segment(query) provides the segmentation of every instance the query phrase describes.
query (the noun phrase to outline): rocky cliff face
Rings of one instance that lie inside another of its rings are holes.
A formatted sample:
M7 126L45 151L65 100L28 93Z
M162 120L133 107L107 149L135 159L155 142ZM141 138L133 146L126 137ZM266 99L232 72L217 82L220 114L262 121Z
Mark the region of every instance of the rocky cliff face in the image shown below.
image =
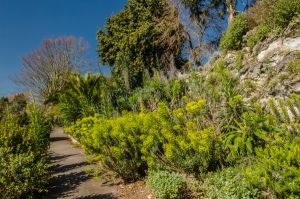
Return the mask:
M258 43L252 50L246 47L237 52L230 52L225 55L219 55L216 57L224 57L225 66L235 71L233 72L240 77L242 86L245 92L245 97L260 100L267 99L271 97L280 98L285 97L293 93L300 94L300 18L293 21L280 36L271 37L262 42ZM245 37L246 40L247 35Z

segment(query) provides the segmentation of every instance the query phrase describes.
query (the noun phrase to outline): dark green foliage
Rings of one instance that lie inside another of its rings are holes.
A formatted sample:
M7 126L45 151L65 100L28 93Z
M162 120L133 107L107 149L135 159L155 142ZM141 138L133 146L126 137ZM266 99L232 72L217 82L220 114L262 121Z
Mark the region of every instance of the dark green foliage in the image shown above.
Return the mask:
M146 179L146 183L147 185L154 194L161 199L175 199L186 198L187 185L185 180L183 176L177 173L172 173L165 171L153 171L148 174L148 175Z
M247 18L245 14L241 14L237 16L229 26L227 31L223 36L220 42L220 48L225 51L234 50L238 50L242 48L242 39L248 30Z
M27 98L23 93L13 96L11 100L5 97L2 97L0 100L0 120L12 114L20 116L23 115L27 104ZM26 119L23 117L18 117L18 119Z
M145 71L153 74L155 70L159 70L168 71L172 61L176 64L181 58L181 51L185 39L182 34L183 28L178 19L178 15L172 6L169 6L166 0L129 0L127 6L118 14L107 20L105 30L99 30L97 34L98 42L98 51L102 64L108 65L113 67L112 74L115 78L122 79L128 88L134 88L142 85L143 81L142 77ZM174 18L168 19L171 14ZM173 59L170 63L169 59Z
M66 88L62 92L58 93L58 105L62 119L64 124L68 125L80 118L85 117L92 116L97 113L104 115L106 117L112 116L114 110L117 111L120 109L123 110L129 107L120 100L127 100L126 96L124 95L127 91L121 84L117 84L114 79L109 78L99 74L95 75L89 73L82 77L77 73L72 73L66 81L67 83Z

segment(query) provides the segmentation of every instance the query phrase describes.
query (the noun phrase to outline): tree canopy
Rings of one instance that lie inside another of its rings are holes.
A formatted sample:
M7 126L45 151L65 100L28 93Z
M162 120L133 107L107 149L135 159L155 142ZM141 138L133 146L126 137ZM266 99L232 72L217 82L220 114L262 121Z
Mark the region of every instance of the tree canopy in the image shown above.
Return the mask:
M98 40L98 52L101 63L113 67L112 74L116 77L122 77L129 88L133 88L142 84L142 77L145 70L151 74L156 70L160 70L169 71L171 66L180 67L177 63L180 61L181 50L185 40L182 33L184 27L179 23L178 14L175 8L170 5L166 0L129 0L127 5L120 13L108 19L104 30L99 30L97 34Z

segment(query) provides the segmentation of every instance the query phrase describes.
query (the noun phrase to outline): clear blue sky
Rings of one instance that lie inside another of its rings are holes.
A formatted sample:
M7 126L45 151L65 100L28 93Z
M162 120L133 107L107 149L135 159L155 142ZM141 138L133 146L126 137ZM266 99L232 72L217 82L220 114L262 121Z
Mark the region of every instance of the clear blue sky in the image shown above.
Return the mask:
M76 37L81 37L89 43L90 47L90 54L97 60L97 56L95 52L96 48L96 33L98 29L104 27L106 19L118 12L123 8L128 0L40 0L0 0L0 96L9 95L18 92L18 88L9 79L20 70L21 64L21 57L29 53L40 46L41 42L46 38L52 38L62 36L67 36L72 35Z

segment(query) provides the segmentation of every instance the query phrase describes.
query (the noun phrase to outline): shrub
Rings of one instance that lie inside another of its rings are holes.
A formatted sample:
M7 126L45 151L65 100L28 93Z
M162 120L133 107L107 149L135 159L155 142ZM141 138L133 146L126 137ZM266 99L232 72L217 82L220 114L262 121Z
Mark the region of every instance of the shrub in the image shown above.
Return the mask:
M257 153L256 164L252 167L246 170L246 174L247 182L252 186L256 187L261 190L264 191L267 196L271 198L299 198L300 192L300 147L299 143L287 143L281 146L274 146L264 149L257 149Z
M249 29L251 30L256 27L260 25L267 24L269 23L270 25L270 21L272 14L273 9L274 11L274 6L277 4L278 0L262 0L260 1L256 1L255 4L246 11L248 21Z
M146 132L143 126L143 118L148 116L144 114L135 114L129 113L121 117L109 119L101 118L98 114L94 117L83 118L82 120L79 120L72 126L64 130L69 133L79 140L83 147L87 152L95 154L99 158L103 165L116 173L126 181L135 180L145 175L146 168L147 168L145 163L142 159L141 148L142 143L140 138L142 134Z
M146 183L149 188L158 198L163 199L175 199L186 198L187 185L185 180L183 176L177 173L172 173L165 171L151 171L153 172L149 172L149 174L146 179Z
M160 104L157 114L154 115L154 121L157 125L146 125L149 129L143 140L143 147L142 149L143 157L147 162L148 166L154 168L162 168L175 167L194 174L198 176L200 172L205 172L210 170L214 170L220 165L220 161L222 157L220 145L220 137L216 134L215 129L200 122L205 116L205 101L201 100L197 102L192 102L187 104L185 112L183 109L178 109L171 112L164 104Z
M298 60L288 63L288 68L287 66L288 72L292 75L299 76L300 74L300 58L296 59Z
M159 102L163 102L168 103L171 107L175 108L179 106L180 101L181 97L185 95L186 89L186 85L184 81L172 78L166 79L168 78L162 78L157 75L152 78L146 81L143 88L138 88L134 90L132 94L129 98L129 102L131 107L134 112L143 111L153 111L157 110L157 106Z
M124 113L122 117L107 119L102 118L98 116L85 118L79 120L73 125L65 130L79 140L85 150L98 156L103 165L115 172L124 179L128 181L137 179L143 176L148 167L155 168L161 168L176 167L181 169L198 175L199 171L203 172L216 169L220 165L221 153L221 145L220 136L216 135L215 131L212 127L205 125L200 122L204 116L205 108L205 100L200 100L197 102L191 102L187 104L186 109L176 109L172 111L167 108L165 104L159 104L158 112L142 113L137 114L129 113Z
M277 2L273 11L272 17L271 19L276 27L283 28L285 28L293 18L299 16L300 12L300 0L279 0L278 3Z
M256 28L254 32L248 36L247 41L247 46L251 48L249 49L253 49L256 44L261 41L265 39L268 35L271 29L270 30L270 26L266 25L262 25Z
M50 129L41 111L38 107L28 104L26 114L26 121L18 119L22 115L9 115L0 121L0 198L29 198L37 194L45 191L45 187L49 179L47 150L49 145L49 133Z
M242 45L242 41L243 37L246 33L248 30L247 19L245 14L241 14L237 16L229 26L227 31L223 36L221 39L220 44L220 48L225 51L233 50L237 50L241 49Z
M15 154L8 153L4 148L0 148L0 198L31 198L29 197L35 195L38 193L45 192L45 188L47 184L49 179L48 164L48 160L44 157L36 156L33 154L25 154L27 153Z
M227 168L217 172L208 175L204 182L203 186L205 190L204 194L206 199L230 199L235 198L244 199L255 198L259 198L260 194L258 189L253 189L249 188L246 182L246 180L242 172L242 168L236 167L238 168Z

